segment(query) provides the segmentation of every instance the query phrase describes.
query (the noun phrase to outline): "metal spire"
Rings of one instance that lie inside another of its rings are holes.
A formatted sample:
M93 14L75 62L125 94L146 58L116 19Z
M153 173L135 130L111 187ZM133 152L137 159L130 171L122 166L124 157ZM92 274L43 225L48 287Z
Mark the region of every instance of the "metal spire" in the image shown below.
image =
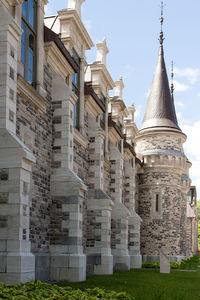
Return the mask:
M163 32L162 28L164 20L163 15L163 11L164 5L162 0L161 5L161 16L160 21L161 25L160 40L160 46L158 60L156 70L154 76L150 93L147 104L146 110L143 121L140 131L141 132L152 130L156 130L159 128L164 128L168 130L175 130L181 131L178 124L175 109L173 97L174 86L172 81L171 92L167 74L164 57L163 43L164 39ZM172 72L171 76L174 77L173 64L172 67Z
M160 35L159 39L161 47L163 44L163 42L165 38L164 37L163 30L164 16L163 18L164 12L164 4L162 0L161 3L161 15L160 20L161 28Z
M174 86L174 81L173 83L174 75L174 63L172 60L171 65L171 94L173 97L174 89L175 89Z

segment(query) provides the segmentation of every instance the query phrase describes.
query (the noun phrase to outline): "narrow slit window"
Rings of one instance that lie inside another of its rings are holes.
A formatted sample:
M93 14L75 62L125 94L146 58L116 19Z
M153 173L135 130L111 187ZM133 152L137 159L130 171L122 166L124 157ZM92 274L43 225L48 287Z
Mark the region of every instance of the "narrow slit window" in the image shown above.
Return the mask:
M159 210L159 194L156 194L156 204L155 209L157 213Z

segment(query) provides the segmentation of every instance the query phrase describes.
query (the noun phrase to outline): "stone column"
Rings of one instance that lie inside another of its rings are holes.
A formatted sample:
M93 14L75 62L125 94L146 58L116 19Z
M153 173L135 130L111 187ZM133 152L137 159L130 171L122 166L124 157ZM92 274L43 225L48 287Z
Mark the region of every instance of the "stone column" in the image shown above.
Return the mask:
M130 257L128 251L128 218L130 215L129 211L122 202L122 187L123 165L123 157L116 146L111 145L110 153L111 169L111 197L114 201L114 206L112 211L111 232L111 245L114 262L114 270L126 270L130 269Z
M53 157L52 166L51 187L52 203L51 216L50 253L51 257L50 276L51 280L60 281L83 281L86 277L86 257L83 253L83 209L85 198L86 187L82 181L73 171L73 129L74 104L77 99L72 93L70 87L67 86L62 78L54 73L52 93L52 100L54 112L53 119L53 130L54 134L53 143Z

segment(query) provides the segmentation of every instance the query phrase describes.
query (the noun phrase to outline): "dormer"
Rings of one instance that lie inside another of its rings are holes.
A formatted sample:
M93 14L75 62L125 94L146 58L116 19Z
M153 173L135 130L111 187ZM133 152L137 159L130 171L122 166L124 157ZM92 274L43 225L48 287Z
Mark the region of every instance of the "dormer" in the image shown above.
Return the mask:
M106 57L109 52L109 51L106 44L106 40L104 38L104 40L96 45L97 50L96 59L97 61L93 63L88 65L86 76L86 81L91 81L93 87L95 91L98 95L99 97L103 97L104 95L105 99L108 95L108 91L113 89L115 85L115 84L106 66Z
M69 2L68 9L64 9L60 11L58 11L58 18L60 25L60 36L63 43L70 53L72 54L73 49L75 50L80 57L84 55L84 50L89 50L94 46L92 41L81 19L81 4L85 1L81 0L70 0Z
M135 107L133 103L129 108L128 106L128 115L124 120L124 126L126 137L127 142L131 145L134 145L135 143L135 136L139 135L138 134L138 129L134 121Z
M124 87L122 76L120 76L120 79L115 82L115 88L114 97L111 97L110 100L110 107L112 115L113 120L120 126L123 126L123 121L126 116L127 118L128 112L126 106L122 98L123 91Z

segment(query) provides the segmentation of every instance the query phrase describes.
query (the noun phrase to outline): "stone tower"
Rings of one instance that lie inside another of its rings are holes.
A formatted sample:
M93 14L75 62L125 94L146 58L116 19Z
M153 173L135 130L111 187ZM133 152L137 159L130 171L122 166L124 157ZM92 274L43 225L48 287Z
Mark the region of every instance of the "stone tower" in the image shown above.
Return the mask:
M188 174L189 167L191 166L184 153L183 144L186 140L186 136L181 130L178 124L174 105L173 90L170 92L169 84L164 59L163 41L164 41L162 29L161 28L160 39L160 45L158 61L144 118L139 134L136 139L137 148L137 152L141 154L143 158L143 168L140 169L138 176L138 192L139 196L138 205L138 212L143 221L141 231L141 250L144 260L158 261L161 249L173 260L179 260L183 257L190 255L189 239L187 236L187 196L190 186L190 180ZM163 18L161 18L161 26L163 22Z

